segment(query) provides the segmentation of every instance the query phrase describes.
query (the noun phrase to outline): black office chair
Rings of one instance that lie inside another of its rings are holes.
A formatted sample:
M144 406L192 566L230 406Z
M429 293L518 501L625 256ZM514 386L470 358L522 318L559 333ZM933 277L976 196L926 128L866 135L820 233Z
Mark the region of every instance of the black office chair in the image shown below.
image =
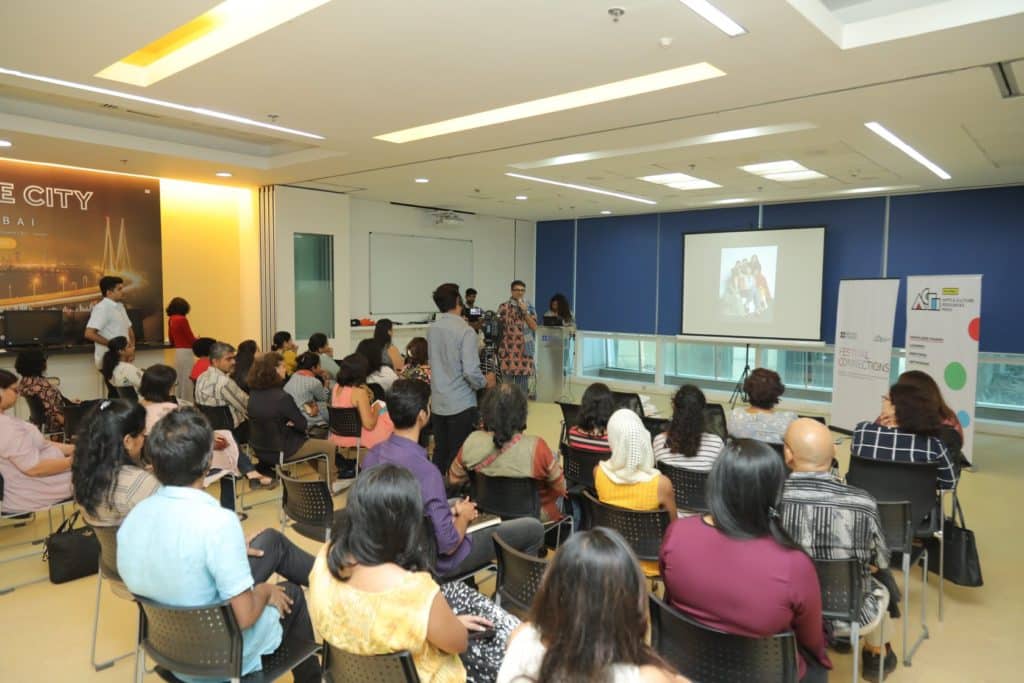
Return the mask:
M283 472L279 474L283 488L282 497L281 532L284 533L290 519L292 529L300 534L315 541L329 541L334 517L333 501L330 488L324 480L301 480L287 476Z
M582 493L590 508L589 517L593 526L611 528L618 532L630 545L640 560L657 561L663 537L670 521L667 510L639 511L629 510L601 502L587 490Z
M356 438L356 473L358 474L361 464L361 446L362 424L358 408L353 407L347 408L328 406L328 423L330 433L343 437Z
M797 683L799 670L796 637L791 631L763 638L751 638L725 633L703 625L672 608L651 593L649 597L652 647L684 676L701 683Z
M97 586L92 636L91 655L91 661L95 671L100 671L112 666L118 661L136 654L135 648L126 653L101 662L96 662L96 648L99 625L102 588L104 581L108 581L114 594L123 599L132 600L131 594L121 579L117 571L117 526L101 527L90 526L99 543L100 549Z
M859 560L855 558L839 560L814 559L822 597L822 613L825 619L850 623L850 642L853 655L853 683L859 683L858 672L861 657L860 648L860 626L859 621L863 600L863 575ZM879 659L879 681L883 680L884 656Z
M29 409L29 422L38 428L43 435L48 438L52 436L63 436L63 431L48 431L46 428L47 419L45 406L41 398L37 395L28 395L22 394L22 398L26 401Z
M323 654L324 664L324 676L326 683L347 683L351 682L368 683L419 683L419 677L410 653L406 651L382 655L358 655L346 652L326 643Z
M494 543L497 566L497 582L495 596L495 603L512 612L521 618L526 618L548 565L547 561L524 553L511 547L496 534L492 538Z
M284 437L282 430L288 428L283 426L275 419L256 419L250 418L250 447L260 460L267 463L271 460L276 460L276 466L280 471L295 464L323 458L326 467L325 472L329 472L330 463L329 458L333 457L333 453L314 453L300 457L293 457L286 458L284 451Z
M642 418L645 417L641 399L638 394L634 392L625 392L613 391L612 394L616 409L630 409Z
M718 404L706 404L703 412L704 420L704 431L718 436L724 440L728 438L727 423L724 409L722 405Z
M504 520L528 517L540 519L541 510L538 486L538 481L524 477L487 476L480 472L470 472L470 483L471 497L477 504L478 511L496 515ZM557 521L548 522L544 524L546 532L556 528L555 548L560 544L563 525L568 525L571 531L572 518L567 516Z
M234 428L234 420L229 406L214 406L210 405L196 404L196 408L207 418L213 430L225 430L232 431Z
M645 426L650 434L652 440L660 434L666 431L671 420L665 418L643 417L642 419Z
M593 490L595 486L594 475L594 469L600 462L610 458L610 453L598 454L565 446L563 450L564 474L569 485L573 490L584 489Z
M70 443L76 440L79 426L83 418L93 407L97 402L97 400L78 403L65 399L63 408L64 422L64 442Z
M144 670L144 657L147 653L157 664L155 671L163 680L173 682L181 681L172 672L201 677L260 683L276 680L307 659L318 654L321 647L315 643L293 638L283 641L275 652L262 658L262 670L242 677L242 634L229 601L197 607L173 607L161 604L138 595L133 595L140 608L139 639L140 649L138 670Z
M926 610L925 589L927 585L927 577L928 551L926 545L914 545L915 533L911 501L882 502L878 501L878 508L883 533L888 549L893 553L900 553L903 578L902 600L903 656L904 665L910 666L915 652L922 642L930 636L926 621ZM921 630L913 644L909 644L909 599L910 569L915 564L920 564L922 569L921 612Z
M696 471L674 466L659 462L656 468L671 481L677 508L697 513L705 513L709 510L706 498L706 488L709 471Z
M581 405L561 402L555 402L560 407L562 415L561 432L559 442L561 444L567 443L569 429L578 424L578 415Z
M115 387L118 397L122 399L138 402L139 398L137 392L133 386L120 386L119 387Z

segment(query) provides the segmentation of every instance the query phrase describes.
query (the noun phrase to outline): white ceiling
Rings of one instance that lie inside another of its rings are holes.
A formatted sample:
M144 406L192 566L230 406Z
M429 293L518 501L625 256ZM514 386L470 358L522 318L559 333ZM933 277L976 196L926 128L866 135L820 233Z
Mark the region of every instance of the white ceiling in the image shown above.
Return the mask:
M68 3L61 0L4 3L0 13L0 66L264 120L275 113L278 124L324 135L316 141L0 75L0 136L15 143L5 156L209 182L217 170L230 170L237 185L288 183L350 192L354 196L530 219L675 210L732 199L768 202L831 196L860 188L884 186L916 191L1024 183L1024 97L1002 98L989 64L1018 61L1009 71L1024 74L1024 14L843 51L785 0L713 0L749 32L730 39L675 0L557 0L452 0L430 3L413 0L338 0L146 89L106 82L92 74L217 4L212 0ZM728 76L642 96L401 145L372 139L383 133L702 61L711 62ZM780 184L737 170L741 165L791 158L830 177L823 180ZM862 126L877 119L952 175L943 182ZM668 144L721 131L795 123L793 132L713 144ZM659 202L653 206L507 177L510 171L642 196ZM637 176L681 171L723 185L715 190L679 191L636 180ZM610 152L592 161L522 170L512 166L563 155L596 151ZM606 12L615 4L627 11L617 23Z

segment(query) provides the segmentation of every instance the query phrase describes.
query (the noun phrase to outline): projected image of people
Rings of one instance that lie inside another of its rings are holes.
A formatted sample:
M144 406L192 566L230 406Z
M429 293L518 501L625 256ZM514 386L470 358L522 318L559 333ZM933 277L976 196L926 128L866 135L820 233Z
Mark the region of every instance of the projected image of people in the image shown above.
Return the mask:
M721 312L724 316L769 322L773 317L777 254L778 248L774 246L753 246L749 247L723 248L721 252L720 289Z

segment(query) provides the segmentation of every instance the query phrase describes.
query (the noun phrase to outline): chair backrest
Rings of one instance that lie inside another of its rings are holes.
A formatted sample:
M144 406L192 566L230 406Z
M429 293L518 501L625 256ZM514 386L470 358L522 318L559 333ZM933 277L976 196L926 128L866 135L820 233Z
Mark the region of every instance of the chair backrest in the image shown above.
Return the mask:
M93 407L94 401L78 403L69 401L65 401L63 408L64 422L64 432L65 442L70 442L77 436L77 432L82 419L87 412Z
M822 601L822 614L827 619L837 619L849 622L859 617L863 599L862 570L859 560L854 558L839 560L814 560L820 586Z
M195 405L199 410L207 419L214 430L226 430L231 431L234 427L234 420L229 406L216 406L197 404Z
M310 526L329 531L333 524L333 500L327 483L322 480L301 480L279 473L283 488L282 499L283 509L288 518L299 524Z
M119 398L137 402L138 400L138 395L134 387L130 386L119 386L115 388Z
M263 454L262 460L266 460L268 454L275 461L282 456L284 448L284 439L281 426L276 419L272 418L257 419L250 416L249 423L249 445L259 458Z
M194 676L237 679L241 677L242 659L242 633L228 602L196 607L172 607L158 603L141 596L133 595L140 608L140 643L152 659L159 665L178 673Z
M362 434L362 424L358 408L354 407L348 408L336 407L328 406L328 418L330 431L338 436L359 438Z
M495 548L497 567L497 579L496 590L501 599L502 607L506 609L510 606L524 615L529 611L548 564L545 560L524 553L512 548L496 534L492 536Z
M667 510L639 511L629 510L601 502L588 491L584 491L583 495L590 508L590 520L593 527L604 527L614 529L629 543L640 560L657 560L663 537L670 521Z
M384 401L386 398L386 393L382 386L378 383L368 383L367 386L371 391L374 401Z
M890 502L909 501L911 506L911 516L916 534L923 537L930 536L930 528L929 524L932 513L936 506L937 496L938 463L907 463L875 460L866 458L851 457L846 479L848 483L863 489L869 493L879 502Z
M914 527L911 509L911 503L906 501L877 502L882 531L888 550L892 552L911 553L914 537Z
M562 402L555 402L560 407L562 415L562 421L560 439L559 443L566 443L568 436L568 430L572 427L577 425L578 416L581 406L577 404L566 403Z
M595 485L594 476L594 469L598 463L609 458L611 453L597 454L565 446L563 449L564 463L563 471L567 481L571 484L593 489Z
M728 436L725 412L723 406L719 404L706 404L703 412L704 420L704 431L715 434L724 440Z
M41 431L45 431L46 415L45 406L41 398L36 395L23 395L22 396L25 400L29 408L29 422L37 427Z
M677 508L697 512L705 512L709 510L706 498L706 489L709 472L691 470L658 462L657 467L672 483Z
M631 410L641 417L644 417L644 413L641 400L638 394L633 392L624 392L612 391L616 409L620 409L625 408Z
M497 515L503 519L512 519L526 517L539 518L540 510L539 492L535 481L529 478L519 477L488 476L480 472L470 472L471 498L476 502L480 511Z
M643 417L642 420L645 426L649 432L652 440L667 429L670 420L665 418Z
M122 581L117 570L117 533L119 526L90 526L100 544L99 569L104 577L116 581Z
M767 442L766 440L764 443L771 447L777 453L779 457L785 461L784 449L784 445L781 443Z
M798 668L796 639L792 631L763 638L751 638L725 633L702 625L670 607L651 593L649 597L652 645L657 652L686 677L701 683L795 683L798 679Z
M410 653L406 651L382 655L358 655L343 651L325 642L324 653L324 669L333 683L346 683L357 680L361 683L419 683L420 680Z

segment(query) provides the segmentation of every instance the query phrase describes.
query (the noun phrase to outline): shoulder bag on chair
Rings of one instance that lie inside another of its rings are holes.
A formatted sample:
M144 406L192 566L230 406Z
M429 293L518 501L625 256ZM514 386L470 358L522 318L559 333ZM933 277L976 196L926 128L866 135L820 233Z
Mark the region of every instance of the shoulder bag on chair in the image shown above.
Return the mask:
M46 538L44 558L48 564L50 582L59 584L97 573L100 549L98 541L92 529L84 524L75 528L80 512L76 511L63 522L54 533Z
M957 585L969 587L979 587L983 585L983 580L974 532L966 527L962 509L958 500L954 504L953 517L946 517L943 524L944 556L944 578ZM938 575L940 553L937 540L929 546L928 559L928 570Z

